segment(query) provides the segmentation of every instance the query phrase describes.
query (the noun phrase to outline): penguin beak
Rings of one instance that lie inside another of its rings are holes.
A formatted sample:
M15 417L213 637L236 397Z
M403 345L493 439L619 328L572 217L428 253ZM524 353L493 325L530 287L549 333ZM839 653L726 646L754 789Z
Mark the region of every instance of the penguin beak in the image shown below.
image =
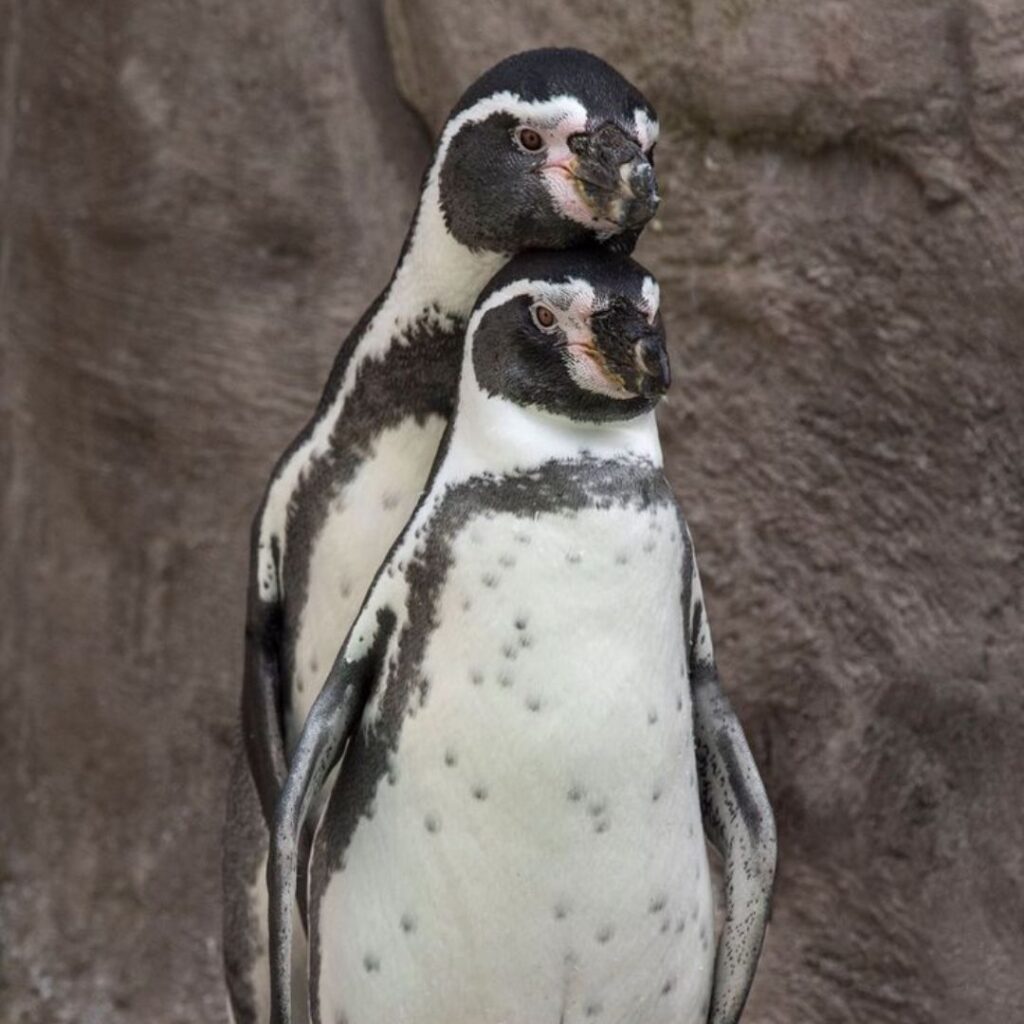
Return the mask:
M641 229L656 212L660 198L653 166L635 141L614 124L607 123L592 132L579 133L569 138L569 147L575 156L570 170L575 180L578 193L597 219L613 225L619 230L628 231Z
M593 315L591 323L595 348L600 354L599 366L609 384L635 397L642 397L655 402L667 392L672 380L665 336L659 319L652 324L635 309L624 310L613 308Z
M671 383L671 373L664 335L652 333L644 336L634 344L634 357L638 368L637 387L639 394L646 398L657 399L666 393Z

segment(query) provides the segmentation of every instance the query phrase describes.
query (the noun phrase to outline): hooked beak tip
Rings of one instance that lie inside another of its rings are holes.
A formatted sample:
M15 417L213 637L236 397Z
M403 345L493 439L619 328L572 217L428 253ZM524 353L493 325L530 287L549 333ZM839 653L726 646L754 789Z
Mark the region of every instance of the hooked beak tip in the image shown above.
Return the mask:
M667 350L661 340L646 339L638 344L637 361L641 370L638 382L638 389L643 398L656 399L667 393L671 383L671 373Z
M647 223L656 213L660 200L653 166L642 155L633 161L628 177L628 189L629 197L624 204L622 219L624 228L635 228Z

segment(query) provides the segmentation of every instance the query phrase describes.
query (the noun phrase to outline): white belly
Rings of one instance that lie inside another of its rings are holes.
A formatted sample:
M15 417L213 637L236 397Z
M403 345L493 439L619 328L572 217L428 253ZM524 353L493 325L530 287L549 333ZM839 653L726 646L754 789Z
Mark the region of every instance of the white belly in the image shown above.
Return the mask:
M700 819L679 597L682 551L674 509L665 506L648 513L611 509L525 520L502 514L476 519L456 539L422 668L430 688L402 727L392 783L378 785L372 818L362 818L346 851L345 866L328 883L320 908L320 1006L324 1022L419 1024L552 1024L573 1021L697 1024L710 987L714 956L711 893Z
M312 546L306 597L297 633L288 730L289 749L293 749L309 711L360 608L374 576L413 511L425 483L445 425L441 417L430 417L421 425L411 418L378 436L372 452L332 502L327 517Z

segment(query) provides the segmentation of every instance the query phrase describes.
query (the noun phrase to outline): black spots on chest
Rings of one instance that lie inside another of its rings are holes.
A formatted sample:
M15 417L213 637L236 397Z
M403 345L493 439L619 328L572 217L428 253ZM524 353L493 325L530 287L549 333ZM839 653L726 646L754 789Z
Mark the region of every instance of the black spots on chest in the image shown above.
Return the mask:
M389 760L398 752L403 725L412 706L428 699L433 681L425 676L423 665L429 639L436 629L463 628L461 623L447 627L439 618L440 599L454 562L455 540L478 520L508 514L520 522L510 533L510 553L531 543L532 523L538 515L595 509L634 508L639 512L675 502L661 471L643 459L603 460L584 456L578 459L553 461L526 473L476 477L450 487L442 494L429 521L421 529L416 549L403 568L408 594L405 618L394 655L380 684L380 697L372 727L360 729L349 745L324 823L328 868L337 866L373 799L380 779L387 773ZM483 662L470 670L467 687L496 686L514 692L516 656L542 638L542 622L533 622L522 606L512 611L507 634L496 638L496 667L485 671ZM544 715L544 705L537 694L526 692L521 697L526 713ZM589 819L598 835L610 826L607 813ZM487 591L505 585L496 571L494 580L480 582ZM424 827L430 833L431 808L424 808Z
M469 791L474 801L483 802L487 800L489 796L489 787L482 781L478 779L469 787ZM444 763L447 769L456 769L459 764L459 759L456 751L453 746L449 745L445 750L444 755ZM428 831L437 831L428 824Z
M587 793L584 787L577 783L573 783L566 794L570 805L578 805L584 812L586 816L583 820L588 821L592 832L597 835L602 835L608 832L611 827L611 820L608 800L603 797L591 797L587 800Z

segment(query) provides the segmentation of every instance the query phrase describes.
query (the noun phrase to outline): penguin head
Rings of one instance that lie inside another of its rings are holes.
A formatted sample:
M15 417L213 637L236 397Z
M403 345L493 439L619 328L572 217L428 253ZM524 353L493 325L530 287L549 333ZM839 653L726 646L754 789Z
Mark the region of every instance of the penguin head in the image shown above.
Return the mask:
M589 53L571 49L538 49L509 57L487 72L468 89L446 122L437 151L439 200L446 227L458 242L472 249L509 254L529 248L565 248L594 240L630 253L642 229L655 212L659 199L652 158L659 128L654 110L641 93L607 63Z
M631 259L596 247L572 250L523 253L513 259L492 280L481 295L469 325L470 354L477 385L485 394L575 420L597 423L629 419L651 410L671 384L665 335L659 309L659 288L652 275Z

